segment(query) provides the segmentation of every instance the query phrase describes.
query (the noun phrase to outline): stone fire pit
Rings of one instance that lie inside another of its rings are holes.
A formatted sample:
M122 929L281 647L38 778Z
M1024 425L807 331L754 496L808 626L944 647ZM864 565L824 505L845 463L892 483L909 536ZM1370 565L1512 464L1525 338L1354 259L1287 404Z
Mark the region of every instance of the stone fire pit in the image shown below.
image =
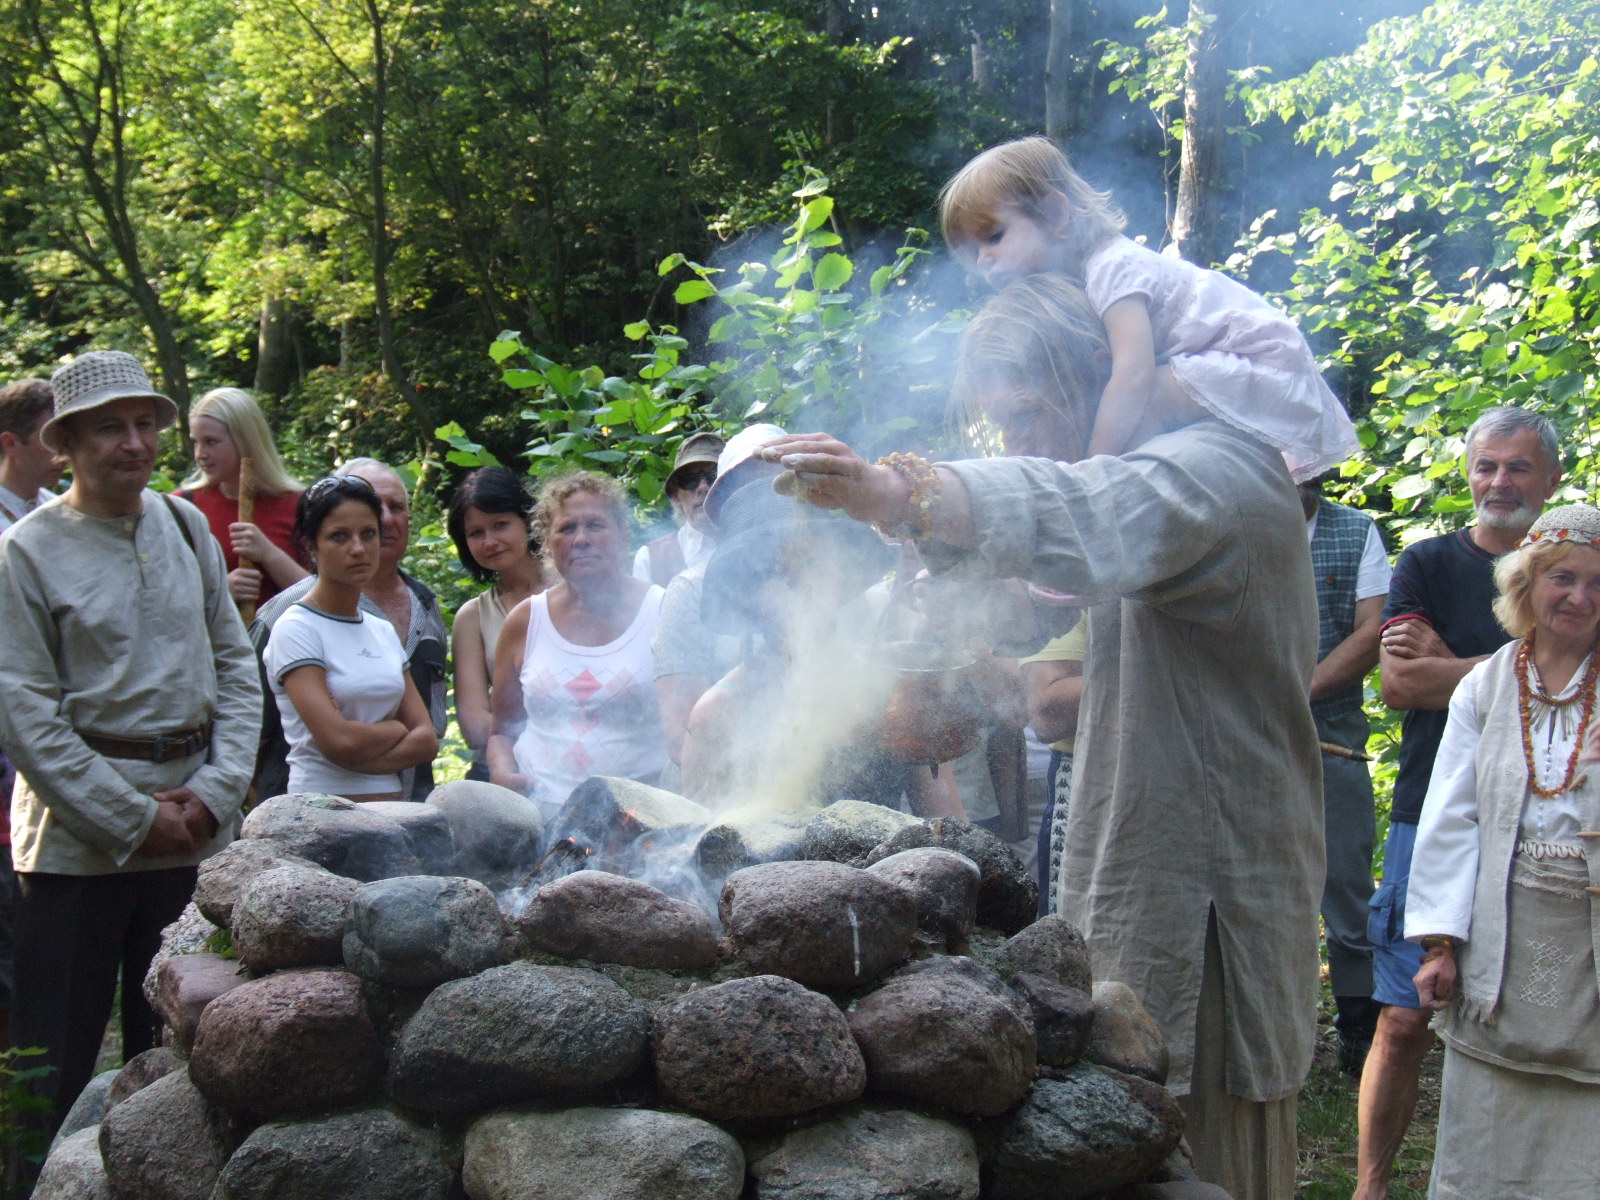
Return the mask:
M841 803L799 822L793 813L719 824L684 799L621 780L589 780L546 831L529 801L488 784L448 783L423 804L354 804L324 796L277 796L250 814L241 840L203 865L194 904L168 935L145 986L167 1026L169 1043L96 1080L69 1116L34 1194L40 1200L447 1200L742 1200L1044 1200L1220 1197L1185 1170L1179 1108L1164 1089L1166 1046L1126 987L1092 983L1082 937L1059 917L1031 923L1033 884L1000 841L966 822L917 820L873 806ZM718 897L715 914L639 879L595 868L640 863L644 841L694 866L698 888Z

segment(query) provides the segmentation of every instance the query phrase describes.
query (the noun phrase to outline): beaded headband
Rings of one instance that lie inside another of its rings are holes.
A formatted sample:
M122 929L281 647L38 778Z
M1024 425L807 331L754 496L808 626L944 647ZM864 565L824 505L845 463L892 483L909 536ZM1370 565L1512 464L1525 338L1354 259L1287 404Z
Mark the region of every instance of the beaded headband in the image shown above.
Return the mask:
M1564 541L1600 547L1600 508L1584 504L1569 504L1556 507L1542 514L1519 544L1518 548Z

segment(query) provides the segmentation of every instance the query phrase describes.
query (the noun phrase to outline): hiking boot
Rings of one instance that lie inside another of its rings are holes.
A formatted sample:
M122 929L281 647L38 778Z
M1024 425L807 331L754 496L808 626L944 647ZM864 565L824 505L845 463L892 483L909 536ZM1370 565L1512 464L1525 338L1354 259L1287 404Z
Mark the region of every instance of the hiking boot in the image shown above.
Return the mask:
M1335 996L1336 1013L1334 1024L1338 1037L1338 1069L1344 1074L1359 1078L1375 1034L1378 1017L1382 1006L1369 997Z

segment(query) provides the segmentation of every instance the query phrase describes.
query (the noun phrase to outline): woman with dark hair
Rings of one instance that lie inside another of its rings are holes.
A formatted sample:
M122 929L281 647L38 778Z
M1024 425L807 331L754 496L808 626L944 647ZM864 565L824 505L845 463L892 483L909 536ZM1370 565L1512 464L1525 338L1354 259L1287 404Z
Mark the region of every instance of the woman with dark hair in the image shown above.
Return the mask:
M581 471L555 477L541 487L536 512L536 529L561 579L548 590L523 601L508 616L496 652L493 697L494 724L488 750L492 781L532 796L549 817L557 811L580 781L597 774L655 782L668 761L666 734L654 689L651 643L659 618L664 589L628 574L628 513L621 488L611 479Z
M320 479L300 495L293 537L312 564L317 579L307 594L282 614L272 628L263 659L288 741L289 791L335 794L356 801L401 799L400 771L431 762L439 745L428 710L406 668L405 652L392 625L360 610L362 588L376 570L379 556L381 505L371 485L358 476L344 475Z
M496 648L508 612L528 597L543 592L548 584L532 522L535 501L521 480L505 467L484 467L470 473L452 494L447 513L447 527L464 569L477 582L490 584L484 592L466 602L456 614L452 635L456 715L463 738L473 753L473 766L468 778L488 780L486 748L492 725L491 688Z
M1600 789L1591 780L1600 732L1594 719L1600 658L1600 509L1578 503L1550 509L1537 520L1520 546L1497 562L1495 616L1515 639L1472 669L1456 687L1418 826L1404 931L1426 951L1415 981L1423 1008L1443 1012L1437 1026L1445 1047L1437 1142L1429 1196L1457 1200L1592 1200L1600 1191L1590 1140L1600 1122L1600 999L1595 950L1600 938L1595 838L1600 835Z

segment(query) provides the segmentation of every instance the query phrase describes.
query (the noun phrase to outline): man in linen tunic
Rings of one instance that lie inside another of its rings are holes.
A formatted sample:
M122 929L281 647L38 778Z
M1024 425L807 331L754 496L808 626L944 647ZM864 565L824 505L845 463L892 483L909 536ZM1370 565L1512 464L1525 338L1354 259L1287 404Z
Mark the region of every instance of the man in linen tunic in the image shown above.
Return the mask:
M228 592L222 554L195 508L143 489L150 472L133 450L114 462L78 454L69 440L75 487L17 522L0 542L0 627L6 631L6 653L0 657L0 735L19 771L13 799L13 853L19 886L14 1033L18 1044L45 1047L43 1063L55 1068L35 1088L54 1103L53 1129L91 1075L122 967L125 1052L131 1057L152 1042L155 1021L142 996L143 975L165 925L178 918L192 891L196 864L231 841L253 764L261 701L253 655ZM89 747L82 733L142 741L211 723L209 747L165 761L107 756ZM94 516L77 505L79 488L104 470L132 480L126 513ZM159 811L196 802L206 810L185 817L187 852L151 854ZM159 804L154 794L183 790L188 794ZM92 420L100 410L90 407L75 419ZM145 436L153 457L156 424Z
M1029 457L944 463L969 492L975 533L970 551L924 542L924 555L935 568L963 577L1017 578L1082 596L1089 605L1087 664L1060 909L1088 938L1095 978L1128 983L1160 1024L1172 1051L1169 1087L1184 1102L1201 1177L1223 1183L1239 1199L1289 1196L1294 1162L1294 1099L1312 1060L1318 983L1317 914L1324 871L1319 744L1306 698L1317 649L1318 619L1303 515L1278 452L1220 421L1208 420L1151 439L1120 457L1094 457L1071 465Z

